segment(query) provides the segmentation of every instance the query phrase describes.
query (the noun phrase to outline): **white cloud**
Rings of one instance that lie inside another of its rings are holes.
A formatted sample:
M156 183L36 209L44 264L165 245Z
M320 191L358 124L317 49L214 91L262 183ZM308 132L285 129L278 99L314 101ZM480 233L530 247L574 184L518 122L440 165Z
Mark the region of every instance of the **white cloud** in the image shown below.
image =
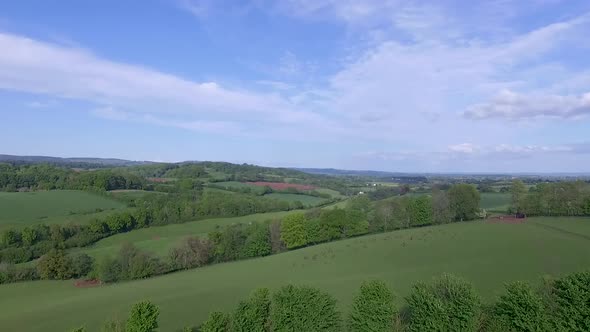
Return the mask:
M471 119L503 118L508 119L529 119L539 117L568 118L590 115L590 92L579 96L548 95L544 94L539 95L531 94L528 95L516 93L509 90L504 90L488 103L477 104L470 107L464 112L464 116Z
M479 147L473 144L469 143L460 143L462 144L451 145L448 147L449 151L454 152L464 153L471 154L479 151Z

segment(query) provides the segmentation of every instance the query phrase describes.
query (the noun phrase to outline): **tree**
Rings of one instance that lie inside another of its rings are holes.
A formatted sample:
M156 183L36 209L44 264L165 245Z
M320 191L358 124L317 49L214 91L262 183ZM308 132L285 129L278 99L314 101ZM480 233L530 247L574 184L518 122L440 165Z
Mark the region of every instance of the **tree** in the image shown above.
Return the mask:
M459 278L449 275L444 275L430 283L419 283L414 285L412 293L407 299L410 317L410 331L474 331L479 312L479 299L471 284Z
M479 212L480 196L479 192L472 186L468 184L456 184L451 187L448 192L451 212L455 220L459 221L468 220L472 220L477 217Z
M527 192L526 188L524 184L521 180L513 180L511 186L510 190L511 196L511 211L515 213L521 213L522 211L524 199L525 199Z
M538 332L547 331L545 310L541 298L535 294L528 284L523 282L514 282L506 285L506 293L500 297L500 301L496 304L494 312L496 317L507 327L512 331L519 332Z
M34 244L39 238L40 237L38 233L35 228L33 228L25 227L21 232L21 236L23 245L26 246L30 246Z
M39 274L42 279L70 279L73 275L72 268L72 264L70 259L63 250L53 249L41 257L37 264L37 269Z
M270 325L269 321L271 302L269 290L265 288L254 291L250 298L239 303L234 315L232 323L232 331L239 332L262 332L269 331Z
M82 277L88 274L92 270L93 266L93 258L88 255L84 253L78 253L70 255L71 270L72 276L77 277Z
M590 272L582 272L572 274L556 280L551 284L551 298L554 303L556 308L551 313L552 319L555 330L562 331L590 331Z
M121 265L118 260L113 258L109 256L104 256L98 263L96 267L96 272L98 277L101 281L106 283L118 281L121 277Z
M231 320L229 315L218 311L214 311L216 312L211 312L208 318L201 326L199 332L229 332L230 328Z
M306 222L305 215L302 213L295 213L286 216L283 220L281 224L281 239L285 244L288 249L291 249L305 246L308 242L305 226Z
M273 296L271 311L271 330L277 332L298 331L315 332L332 331L337 332L341 331L341 318L340 314L336 309L336 301L332 296L317 289L311 287L287 285L279 289Z
M197 237L189 237L184 240L180 247L173 248L170 253L170 258L171 264L174 269L188 269L203 266L207 264L211 261L212 251L212 243L207 239L201 239Z
M432 191L432 208L433 222L436 224L442 224L450 222L452 219L450 208L450 203L448 195L446 192L442 191L437 187L435 186Z
M415 198L411 198L409 207L410 217L410 222L411 226L419 226L431 224L433 219L432 212L432 203L431 198L425 195Z
M270 223L269 228L270 235L271 249L272 253L279 253L285 250L286 247L284 242L282 241L281 236L281 224L280 220L275 220Z
M5 230L2 234L2 244L7 247L12 246L20 246L22 243L21 236L20 232L17 231L13 229L7 229L9 230Z
M352 310L349 315L348 326L350 332L369 332L392 331L396 312L394 302L394 297L392 292L384 282L380 281L365 282L361 285L360 292L353 300Z
M130 315L126 323L126 332L150 332L154 331L158 328L158 324L159 308L151 302L147 301L143 301L133 305Z

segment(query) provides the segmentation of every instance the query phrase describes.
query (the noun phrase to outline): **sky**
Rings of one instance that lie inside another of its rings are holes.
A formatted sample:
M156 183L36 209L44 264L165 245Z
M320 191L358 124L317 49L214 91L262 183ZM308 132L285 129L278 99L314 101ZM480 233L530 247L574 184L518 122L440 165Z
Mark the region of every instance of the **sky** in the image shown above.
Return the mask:
M204 0L50 1L22 0L0 2L0 154L100 157L158 161L211 160L288 167L324 167L412 172L590 172L590 1L582 0L405 1L401 0Z

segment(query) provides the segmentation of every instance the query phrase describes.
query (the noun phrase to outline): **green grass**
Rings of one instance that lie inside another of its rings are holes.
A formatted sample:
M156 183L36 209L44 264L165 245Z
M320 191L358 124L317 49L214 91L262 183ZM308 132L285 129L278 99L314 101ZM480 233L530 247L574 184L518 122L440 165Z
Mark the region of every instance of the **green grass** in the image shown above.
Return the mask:
M318 197L307 195L296 194L284 193L271 193L264 196L264 197L281 200L291 202L299 201L308 207L317 205L321 203L326 201L325 199Z
M342 198L347 197L339 193L338 191L326 188L317 188L314 190L320 193L328 194L332 196L332 198Z
M264 193L265 189L264 187L252 185L253 184L244 183L236 181L226 181L222 182L219 182L211 183L216 186L220 186L229 190L232 190L248 188L250 189L252 193L256 193L260 194Z
M160 325L162 331L173 331L187 325L198 325L212 310L230 310L256 287L275 288L288 283L305 284L325 289L339 300L339 308L346 314L353 295L363 280L378 278L388 283L396 291L398 303L409 293L411 285L420 280L426 280L445 272L456 274L471 281L486 303L494 299L501 293L504 282L518 280L538 282L543 274L557 275L590 269L590 255L583 254L590 248L590 240L575 234L586 234L590 218L530 218L526 223L513 225L486 223L482 221L420 228L367 236L315 246L268 257L210 266L154 278L94 288L79 289L72 286L73 281L45 281L0 285L0 320L5 331L65 331L85 324L89 331L97 331L103 321L114 316L125 317L131 305L140 300L151 300L161 308ZM536 223L568 224L568 233L540 226Z
M24 192L13 193L0 192L0 230L12 227L22 228L28 225L40 223L50 224L57 223L68 223L73 222L81 224L98 217L103 217L115 211L120 211L127 208L124 203L96 194L81 191L59 190L54 191Z
M489 211L494 212L499 212L503 213L507 212L508 208L510 207L511 197L510 193L481 193L480 196L481 196L480 207Z
M207 219L178 224L174 224L163 226L140 229L125 233L118 234L99 241L92 246L76 249L73 252L84 252L95 258L107 255L115 255L119 250L122 244L127 242L132 243L140 249L147 250L160 256L164 256L168 254L170 249L174 247L178 244L185 238L192 235L201 235L203 236L219 227L239 223L261 222L281 218L294 211L288 212L279 212L256 214L241 217L225 218L217 218Z
M130 200L140 198L151 195L164 195L168 193L154 191L136 190L112 190L114 191L109 191L109 194L118 199L126 200Z

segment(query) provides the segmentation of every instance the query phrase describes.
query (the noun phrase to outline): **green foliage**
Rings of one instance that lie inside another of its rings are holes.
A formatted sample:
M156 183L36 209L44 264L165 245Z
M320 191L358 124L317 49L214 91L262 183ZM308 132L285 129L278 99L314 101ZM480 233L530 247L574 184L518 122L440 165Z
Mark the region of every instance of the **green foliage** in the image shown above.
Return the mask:
M448 192L451 212L455 220L472 220L478 217L480 200L480 195L474 186L466 184L456 184L451 187Z
M197 237L189 237L184 240L180 247L174 248L171 250L169 255L171 264L174 269L186 269L198 267L208 264L211 260L213 245L208 239L201 239Z
M101 281L106 283L115 282L121 279L121 266L118 260L113 258L110 256L105 256L97 263L96 270L96 274Z
M546 331L546 325L547 321L543 304L541 298L536 294L527 283L521 282L514 282L506 285L506 293L501 296L495 308L495 316L500 321L508 328L512 331L527 332L539 332Z
M522 212L523 206L524 201L527 190L524 184L521 180L513 180L510 188L511 196L511 212L518 213Z
M53 249L45 255L41 257L37 264L37 269L39 274L42 279L68 279L73 277L72 265L71 260L65 253L64 251L60 250Z
M324 331L332 331L337 332L341 331L341 319L340 314L336 309L336 301L332 296L317 289L309 287L288 285L281 288L273 295L271 310L271 330L276 332L299 331L315 332Z
M407 299L410 316L410 331L474 331L476 325L479 312L479 299L471 284L459 278L449 275L444 275L428 284L424 283L419 283L414 286L411 294Z
M590 331L590 272L581 272L572 274L556 280L551 284L551 298L556 307L550 312L555 330L564 331Z
M200 328L200 332L229 332L231 324L231 319L229 315L218 311L214 311L216 312L211 312L208 318L202 325Z
M152 332L158 328L158 324L159 308L151 302L147 301L143 301L133 305L130 315L126 323L126 332Z
M86 329L84 327L81 327L77 328L74 329L70 331L72 332L86 332Z
M271 304L270 293L268 289L263 288L257 290L246 300L239 303L233 317L232 326L232 331L239 332L264 332L269 331L270 327L270 320L269 322Z
M428 196L424 195L410 200L409 210L411 226L419 226L432 224L433 219L432 204L432 199Z
M281 224L281 239L285 244L288 249L291 249L305 246L308 242L306 230L306 221L304 213L296 213L288 215L284 218Z
M362 284L360 289L360 293L354 298L348 321L348 330L351 332L371 332L392 331L394 326L394 317L396 313L393 294L389 287L382 281L369 281Z

